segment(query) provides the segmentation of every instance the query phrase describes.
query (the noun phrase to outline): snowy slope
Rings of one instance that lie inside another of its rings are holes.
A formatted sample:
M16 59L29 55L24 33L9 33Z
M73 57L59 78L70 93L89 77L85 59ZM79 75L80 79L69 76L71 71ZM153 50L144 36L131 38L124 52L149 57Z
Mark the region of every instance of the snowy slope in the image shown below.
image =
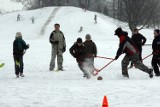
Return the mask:
M110 107L159 107L160 95L159 97L160 91L160 79L158 78L149 79L148 75L136 69L129 70L130 77L129 81L121 77L121 60L123 56L117 61L114 62L108 67L99 74L103 77L103 81L97 81L95 76L88 80L84 79L82 74L78 67L74 58L69 54L68 50L75 41L78 36L84 38L87 33L90 33L98 48L98 55L103 56L110 57L114 57L118 46L118 38L114 36L114 31L118 26L122 26L125 30L129 31L125 23L120 23L117 21L110 18L97 13L87 11L85 12L78 8L70 7L60 7L49 24L47 24L44 35L41 34L42 27L43 27L50 15L57 7L50 7L31 11L24 11L12 13L0 16L0 30L1 28L0 37L1 38L0 45L0 63L5 62L6 66L2 69L0 69L0 106L3 107L23 107L57 107L61 106L66 107L101 107L102 100L104 95L107 95L108 97ZM49 35L53 29L55 23L61 23L61 29L64 33L66 38L67 44L67 51L64 55L64 69L67 71L61 72L49 72L49 66L51 50L51 47L48 41ZM24 69L25 78L16 79L14 73L14 66L12 52L12 43L15 37L15 33L18 31L21 31L26 42L30 44L30 48L24 57L25 68ZM153 36L152 37L153 30L144 30L140 32L148 38L148 43L151 43ZM95 63L96 68L100 68L108 62L107 60L97 59L96 58ZM151 53L151 46L145 46L144 48L143 57ZM22 18L22 22L16 22L16 18L17 14L21 14ZM150 63L151 57L143 61L147 66L151 66ZM98 24L94 24L94 14L98 14ZM30 19L33 15L35 18L35 24L31 24L31 20ZM78 33L80 26L83 26L84 30L80 33Z
M13 1L9 0L0 0L0 9L1 13L11 12L19 10L22 10L23 9L23 5L21 3L17 3Z

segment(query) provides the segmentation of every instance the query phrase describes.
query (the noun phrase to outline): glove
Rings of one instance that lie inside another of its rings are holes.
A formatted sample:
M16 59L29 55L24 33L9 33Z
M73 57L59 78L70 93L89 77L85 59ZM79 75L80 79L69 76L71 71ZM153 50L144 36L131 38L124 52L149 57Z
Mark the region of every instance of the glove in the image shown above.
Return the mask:
M116 56L115 59L116 60L120 57L118 56Z
M23 51L23 56L26 52L27 51Z
M28 45L27 43L27 50L30 46L29 43Z
M65 46L64 48L63 46L62 52L65 52L66 50Z

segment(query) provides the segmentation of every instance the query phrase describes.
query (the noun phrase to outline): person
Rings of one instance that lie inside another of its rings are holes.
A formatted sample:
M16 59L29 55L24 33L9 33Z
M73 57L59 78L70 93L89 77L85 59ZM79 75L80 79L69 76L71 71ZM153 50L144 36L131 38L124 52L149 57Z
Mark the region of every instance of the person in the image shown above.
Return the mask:
M153 70L154 68L155 76L160 76L159 65L160 67L160 32L157 28L155 31L154 29L154 39L152 44L153 54L152 62L151 62L152 64Z
M143 47L146 42L146 38L141 34L140 34L138 29L136 27L133 32L132 39L131 37L132 40L135 44L139 51L139 59L142 63L142 45ZM131 62L131 64L130 68L134 67L133 66L133 62Z
M97 24L97 17L96 13L94 18L95 24Z
M76 60L80 69L83 73L84 76L82 77L86 77L88 80L90 77L90 76L86 70L85 68L86 68L85 64L84 60L85 62L85 48L81 38L77 38L77 40L70 49L70 53L75 59L76 57Z
M61 71L65 70L63 68L63 54L66 50L66 43L64 35L62 31L60 31L60 25L58 24L56 24L54 25L55 29L50 35L50 36L49 40L52 46L52 54L51 59L50 66L49 70L52 71L54 70L55 66L55 59L57 55L57 64L58 66L57 71Z
M19 76L24 77L23 70L23 65L24 67L23 60L23 56L28 48L29 48L29 45L26 45L25 41L22 39L22 35L21 32L17 32L16 35L16 37L13 43L13 52L15 67L15 73L17 78L19 78Z
M19 13L17 16L17 21L20 21L20 17L21 17Z
M90 33L89 35L88 33L85 37L86 41L82 44L84 44L85 52L85 63L88 65L86 65L89 72L93 75L94 75L94 59L97 55L97 49L96 44L92 41Z
M127 66L128 66L130 61L132 61L136 67L146 73L148 73L150 78L154 77L153 76L153 69L150 69L143 64L141 62L139 59L139 52L136 46L132 40L130 40L132 39L128 37L128 33L123 31L121 28L117 28L115 31L115 35L117 35L119 37L120 41L119 48L116 55L115 60L117 60L121 54L126 53L126 54L123 60L122 61L122 75L125 77L129 78L129 76Z
M35 18L33 17L31 19L33 25L35 21Z

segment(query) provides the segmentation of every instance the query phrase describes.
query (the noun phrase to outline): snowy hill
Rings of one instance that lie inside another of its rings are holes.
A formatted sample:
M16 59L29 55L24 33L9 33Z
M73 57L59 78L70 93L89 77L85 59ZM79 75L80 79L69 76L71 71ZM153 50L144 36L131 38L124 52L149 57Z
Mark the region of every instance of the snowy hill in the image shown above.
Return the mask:
M136 69L129 70L130 77L129 81L121 77L121 60L123 56L117 61L114 62L99 74L103 77L103 81L97 81L96 78L98 77L93 77L89 80L84 79L82 74L78 67L74 58L69 54L68 50L75 41L77 37L81 37L84 39L85 35L89 33L92 35L93 41L97 44L98 50L98 55L103 56L114 58L116 51L118 47L118 38L114 36L114 31L117 27L121 26L122 27L131 34L125 23L122 23L110 18L97 13L91 12L89 11L85 12L81 9L73 7L50 7L46 8L29 11L23 11L6 14L0 16L0 30L1 28L0 37L1 38L0 45L0 63L3 62L6 64L4 68L0 70L0 90L1 94L0 99L0 103L1 107L14 107L15 105L18 107L57 107L61 106L68 107L89 107L100 107L102 102L103 96L106 95L108 96L109 102L110 107L159 107L160 93L160 87L159 78L149 79L148 75ZM65 35L67 43L67 51L64 55L64 69L67 71L61 72L49 72L49 66L50 60L51 48L50 44L48 40L49 36L53 29L54 23L60 23L61 29ZM24 64L25 62L24 70L25 78L16 79L14 73L14 68L12 50L12 44L15 37L15 32L21 31L26 42L30 44L30 48L24 57ZM144 30L140 32L146 36L148 40L147 42L150 44L153 38L153 30ZM96 58L95 63L96 68L99 68L106 64L109 61ZM151 53L151 46L145 46L144 48L143 57ZM144 61L145 64L150 67L150 63L151 57ZM98 18L98 24L94 24L94 15L97 14ZM17 14L20 14L22 20L19 22L16 21ZM31 24L31 17L35 17L35 24ZM79 31L81 25L83 27L83 31L80 34Z

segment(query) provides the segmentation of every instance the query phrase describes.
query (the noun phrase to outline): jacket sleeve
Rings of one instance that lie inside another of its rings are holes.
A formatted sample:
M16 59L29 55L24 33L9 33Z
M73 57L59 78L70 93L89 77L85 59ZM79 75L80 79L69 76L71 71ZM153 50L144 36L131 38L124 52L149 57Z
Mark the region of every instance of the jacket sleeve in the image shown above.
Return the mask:
M75 56L75 55L73 51L74 51L75 45L74 43L70 49L69 48L70 53L74 58Z
M121 54L122 54L125 47L126 39L126 38L127 37L123 36L121 37L120 38L120 43L118 51L117 49L116 59L118 59Z
M97 55L97 47L95 43L94 44L94 52L95 58Z
M147 39L142 35L141 36L143 41L142 44L143 46L145 44Z
M52 45L54 43L52 39L53 37L53 31L50 35L50 36L49 40Z
M26 43L23 39L22 44L23 42L23 49L26 50L30 47L27 45L26 44Z
M154 40L153 41L152 46L153 52L156 51L156 43L157 43L156 39Z
M66 48L66 42L65 37L63 33L64 32L61 32L63 36L63 48Z

